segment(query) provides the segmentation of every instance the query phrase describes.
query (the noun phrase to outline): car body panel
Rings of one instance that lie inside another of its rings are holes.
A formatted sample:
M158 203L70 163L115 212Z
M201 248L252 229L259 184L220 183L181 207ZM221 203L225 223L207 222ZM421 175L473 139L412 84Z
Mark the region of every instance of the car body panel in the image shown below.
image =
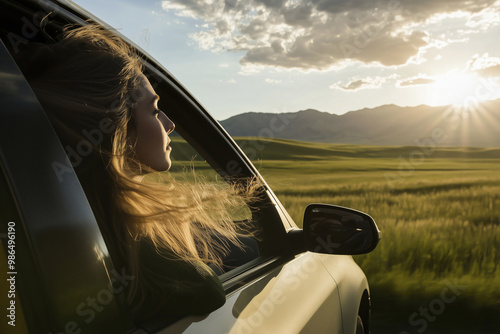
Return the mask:
M358 313L361 299L363 294L366 291L369 295L369 288L367 278L361 269L354 261L352 256L346 255L327 256L327 255L319 257L325 267L333 278L338 284L339 297L341 302L344 333L354 333L356 326L356 319L352 316Z
M329 256L307 252L296 257L295 259L246 286L238 290L227 298L226 304L201 321L196 317L190 317L182 320L161 332L161 334L188 333L200 333L204 330L208 333L225 333L238 334L261 333L343 333L341 311L337 284L329 274L321 258Z

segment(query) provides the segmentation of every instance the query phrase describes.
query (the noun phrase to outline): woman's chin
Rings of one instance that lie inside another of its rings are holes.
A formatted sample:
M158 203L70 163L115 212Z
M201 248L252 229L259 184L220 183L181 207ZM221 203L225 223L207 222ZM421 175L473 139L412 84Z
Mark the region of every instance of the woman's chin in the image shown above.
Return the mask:
M168 160L164 162L153 167L152 168L154 171L159 172L164 172L169 170L171 166L171 164L170 160Z

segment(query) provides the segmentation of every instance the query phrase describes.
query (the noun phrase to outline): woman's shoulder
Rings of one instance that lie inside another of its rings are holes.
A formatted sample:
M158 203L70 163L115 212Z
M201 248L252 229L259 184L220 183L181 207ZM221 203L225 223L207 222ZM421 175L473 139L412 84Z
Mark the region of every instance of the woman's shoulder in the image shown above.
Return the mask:
M139 242L139 260L141 269L144 269L155 272L159 275L164 275L173 279L180 278L184 280L212 280L220 283L218 277L212 269L201 261L189 261L183 259L172 251L165 248L155 246L150 240L144 239Z
M163 314L176 316L199 315L209 313L225 304L225 293L220 280L213 270L201 261L185 261L168 249L159 249L149 240L140 240L139 245L139 279L143 279L148 289L142 292L144 299L141 309L147 313Z

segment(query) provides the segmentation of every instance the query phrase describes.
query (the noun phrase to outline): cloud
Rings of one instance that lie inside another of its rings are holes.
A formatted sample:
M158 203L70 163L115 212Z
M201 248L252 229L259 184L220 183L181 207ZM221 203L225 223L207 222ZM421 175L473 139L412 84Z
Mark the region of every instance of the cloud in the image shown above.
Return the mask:
M467 70L474 72L478 74L483 77L500 77L500 58L496 57L491 57L486 53L481 56L475 55L467 64Z
M382 84L386 82L388 78L380 77L367 77L363 78L354 78L346 83L338 82L333 84L329 86L330 89L334 89L353 92L362 89L373 89L381 87Z
M424 76L418 76L410 78L409 78L398 81L396 84L399 87L415 86L420 85L425 85L434 83L435 81L434 79Z
M273 79L270 78L266 78L265 81L267 83L276 84L281 83L281 80Z
M256 65L304 69L325 69L343 67L353 62L391 66L403 65L417 58L427 48L437 45L425 27L428 22L435 24L454 15L464 20L468 20L470 29L488 29L486 22L495 22L499 20L499 7L492 6L496 0L396 0L392 1L378 0L239 0L164 0L161 5L164 10L174 12L177 16L194 18L202 22L199 26L199 31L190 36L200 48L215 51L240 51L244 53L240 61L243 66L252 66Z

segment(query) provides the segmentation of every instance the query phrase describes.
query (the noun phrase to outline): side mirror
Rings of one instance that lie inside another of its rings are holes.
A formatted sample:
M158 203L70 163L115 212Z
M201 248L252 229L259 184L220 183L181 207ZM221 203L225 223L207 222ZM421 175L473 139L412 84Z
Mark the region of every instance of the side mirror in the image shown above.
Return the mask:
M304 216L303 229L307 250L312 252L328 254L338 254L351 255L364 254L372 251L377 245L380 239L380 232L374 220L368 215L362 212L347 208L338 206L322 204L311 204L307 206Z

